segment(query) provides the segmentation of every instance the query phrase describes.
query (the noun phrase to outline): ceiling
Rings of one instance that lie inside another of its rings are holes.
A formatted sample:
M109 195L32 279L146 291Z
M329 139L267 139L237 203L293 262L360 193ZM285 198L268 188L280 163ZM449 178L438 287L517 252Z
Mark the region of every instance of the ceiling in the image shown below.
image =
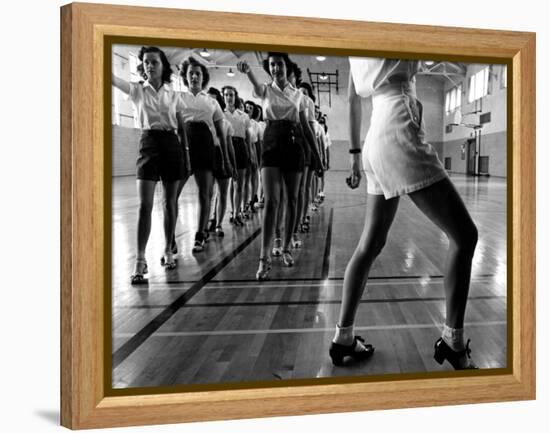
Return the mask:
M192 56L210 68L223 69L235 68L238 61L244 59L254 68L262 69L260 60L265 57L265 53L245 51L210 49L206 51L210 54L207 58L200 55L202 48L196 48L162 47L175 70L187 57ZM349 72L349 65L347 57L328 57L323 61L318 61L314 55L302 55L290 54L291 59L298 64L302 71L302 80L309 81L308 69L312 74L326 72L333 75L337 70L340 78L345 80ZM448 80L453 83L461 81L466 76L467 64L451 62L421 62L420 75L426 75L441 82ZM113 49L118 55L126 57L131 53L137 54L139 47L134 45L115 45Z

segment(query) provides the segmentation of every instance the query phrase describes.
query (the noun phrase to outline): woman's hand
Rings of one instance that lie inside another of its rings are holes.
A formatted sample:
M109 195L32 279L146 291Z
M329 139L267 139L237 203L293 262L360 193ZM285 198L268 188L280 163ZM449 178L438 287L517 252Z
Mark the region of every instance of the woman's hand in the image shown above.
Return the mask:
M346 182L351 189L356 189L360 184L361 179L362 175L361 174L362 170L360 154L351 154L351 172L350 177L346 178Z
M246 74L250 71L250 67L245 59L237 63L237 70L242 73Z

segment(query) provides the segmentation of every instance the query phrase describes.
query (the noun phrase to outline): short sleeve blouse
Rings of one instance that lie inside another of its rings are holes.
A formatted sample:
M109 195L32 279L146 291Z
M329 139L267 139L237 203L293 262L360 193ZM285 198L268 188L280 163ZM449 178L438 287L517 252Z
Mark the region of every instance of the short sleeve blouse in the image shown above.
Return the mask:
M248 115L242 111L237 109L232 112L226 109L224 113L226 118L231 124L234 130L233 137L239 137L245 139L246 137L246 131L250 126L250 119Z
M306 110L306 102L303 94L289 83L282 90L274 81L269 84L262 84L259 95L254 90L254 95L262 100L262 107L266 120L288 120L296 122L300 122L299 113Z
M139 128L146 130L154 129L167 130L177 130L178 125L176 113L183 109L179 96L179 92L173 91L167 83L163 84L158 91L147 81L143 82L130 82L130 90L128 97L133 104L136 111Z

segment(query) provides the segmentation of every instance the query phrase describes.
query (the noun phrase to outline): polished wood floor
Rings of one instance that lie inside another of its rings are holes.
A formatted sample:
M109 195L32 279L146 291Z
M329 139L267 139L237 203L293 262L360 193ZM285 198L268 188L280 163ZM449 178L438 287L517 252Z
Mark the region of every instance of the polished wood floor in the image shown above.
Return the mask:
M259 215L239 229L224 223L225 237L211 239L203 253L191 254L196 226L196 186L191 177L180 198L177 237L180 252L176 270L166 271L159 263L163 247L160 190L155 204L151 236L148 247L149 283L143 286L131 286L128 279L132 271L135 247L136 207L135 178L129 177L113 178L112 371L113 388L241 382L440 371L450 370L448 363L441 366L433 360L433 344L440 334L445 312L442 278L447 239L406 197L402 200L385 249L373 267L367 290L358 308L356 330L377 348L371 360L342 367L334 367L327 354L338 314L344 270L362 229L366 197L364 186L354 192L345 185L346 172L328 172L327 177L326 200L318 212L312 212L312 231L303 237L304 247L294 252L296 266L287 269L275 258L269 282L255 282L260 238ZM452 178L479 229L479 240L474 259L472 280L466 318L466 337L471 338L472 357L479 367L485 369L507 367L506 224L506 181L498 178L471 178L456 175Z

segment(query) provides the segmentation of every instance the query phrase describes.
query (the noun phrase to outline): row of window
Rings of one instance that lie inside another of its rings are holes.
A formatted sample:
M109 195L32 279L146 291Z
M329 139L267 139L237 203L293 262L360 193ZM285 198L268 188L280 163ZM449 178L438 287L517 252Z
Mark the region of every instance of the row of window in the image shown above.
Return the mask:
M489 66L488 66L469 77L468 86L468 103L472 103L477 100L489 94L490 82L492 78ZM462 101L462 82L445 93L445 113L448 114L461 107ZM503 65L500 82L501 88L505 88L507 85L507 67Z

